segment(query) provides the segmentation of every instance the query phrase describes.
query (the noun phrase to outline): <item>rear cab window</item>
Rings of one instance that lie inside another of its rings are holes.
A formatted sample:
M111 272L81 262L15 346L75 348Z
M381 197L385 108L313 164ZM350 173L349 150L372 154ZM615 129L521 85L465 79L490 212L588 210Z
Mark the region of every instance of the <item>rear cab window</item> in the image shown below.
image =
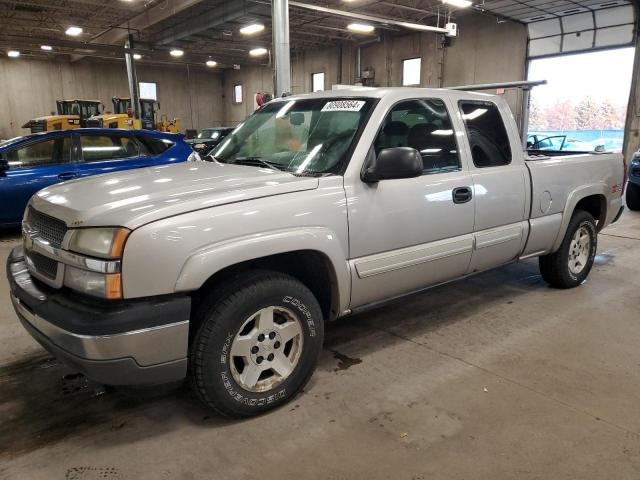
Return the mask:
M463 100L458 103L465 127L474 165L479 168L484 168L508 165L512 162L512 155L509 137L502 117L496 103L485 101Z

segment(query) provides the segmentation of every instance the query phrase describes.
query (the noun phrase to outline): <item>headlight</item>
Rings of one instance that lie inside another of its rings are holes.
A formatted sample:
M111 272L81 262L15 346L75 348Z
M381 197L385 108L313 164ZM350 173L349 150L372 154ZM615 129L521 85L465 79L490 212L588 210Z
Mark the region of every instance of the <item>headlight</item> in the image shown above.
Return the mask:
M197 152L193 151L186 160L189 162L201 161L201 158Z
M122 299L122 290L121 273L116 273L106 274L89 271L67 265L65 269L64 284L71 289L90 295L108 299Z
M119 299L123 297L121 276L119 269L96 271L94 264L105 263L101 260L86 258L85 263L86 269L70 265L65 266L64 284L68 287L82 293L107 299ZM87 228L77 229L72 232L68 249L72 252L98 258L110 260L117 260L122 258L125 242L131 231L125 228Z
M125 242L130 232L127 228L84 228L75 230L71 237L69 245L69 250L78 253L100 258L111 259L121 258Z

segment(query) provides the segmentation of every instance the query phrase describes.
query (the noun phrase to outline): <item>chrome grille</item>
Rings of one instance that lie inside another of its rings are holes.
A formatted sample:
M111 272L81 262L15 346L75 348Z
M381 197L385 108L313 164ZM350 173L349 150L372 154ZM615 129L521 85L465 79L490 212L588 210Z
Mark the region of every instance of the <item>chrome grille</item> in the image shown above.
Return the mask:
M37 211L30 207L27 216L27 222L31 230L36 232L39 237L49 242L50 245L56 248L61 248L63 239L67 231L67 226L63 221Z
M32 251L27 253L28 258L37 272L42 275L52 280L55 280L57 276L58 262L55 260L40 254Z

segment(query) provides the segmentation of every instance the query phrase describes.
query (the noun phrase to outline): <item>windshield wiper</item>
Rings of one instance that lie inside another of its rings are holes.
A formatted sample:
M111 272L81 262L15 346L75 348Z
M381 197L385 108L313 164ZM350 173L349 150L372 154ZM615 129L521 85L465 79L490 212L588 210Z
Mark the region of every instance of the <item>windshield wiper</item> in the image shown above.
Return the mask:
M280 171L287 170L284 166L271 162L265 160L260 157L255 156L253 157L244 157L236 158L232 163L234 164L252 166L265 166L273 170Z

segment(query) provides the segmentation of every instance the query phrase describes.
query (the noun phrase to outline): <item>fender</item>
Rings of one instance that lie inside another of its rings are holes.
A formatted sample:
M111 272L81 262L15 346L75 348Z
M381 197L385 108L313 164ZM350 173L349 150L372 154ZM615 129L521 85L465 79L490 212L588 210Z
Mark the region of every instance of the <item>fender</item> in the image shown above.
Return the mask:
M303 227L299 228L279 230L228 239L222 242L209 245L196 251L187 258L181 270L175 285L175 291L191 291L199 289L211 276L225 268L247 261L284 253L303 250L312 250L324 254L329 260L334 271L337 284L337 292L339 296L337 303L340 307L340 311L345 311L348 307L350 299L351 280L349 267L345 254L335 233L325 227Z
M576 206L580 200L593 195L602 195L606 200L607 196L607 186L603 183L598 183L579 187L572 191L568 196L563 212L563 216L559 232L553 245L551 252L555 252L560 248L570 221Z

